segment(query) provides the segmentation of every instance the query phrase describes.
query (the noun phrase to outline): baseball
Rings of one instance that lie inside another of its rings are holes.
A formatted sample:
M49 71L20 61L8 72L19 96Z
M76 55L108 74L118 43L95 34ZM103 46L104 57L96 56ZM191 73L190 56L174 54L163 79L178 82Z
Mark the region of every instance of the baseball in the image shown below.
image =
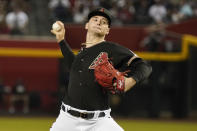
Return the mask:
M56 22L52 25L52 29L56 31L59 31L61 28L61 26Z

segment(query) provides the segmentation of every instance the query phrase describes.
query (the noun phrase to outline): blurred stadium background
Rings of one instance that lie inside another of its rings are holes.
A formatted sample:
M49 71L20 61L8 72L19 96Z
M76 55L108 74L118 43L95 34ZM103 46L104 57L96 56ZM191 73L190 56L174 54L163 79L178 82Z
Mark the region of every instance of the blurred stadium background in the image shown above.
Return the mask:
M154 131L158 130L181 131L197 131L197 81L196 77L197 71L197 31L196 27L197 23L197 0L36 0L0 0L0 130L7 131L19 131L34 130L41 131L48 130L58 114L65 87L68 83L69 74L64 67L63 58L54 37L50 34L51 24L57 20L62 20L65 24L66 30L66 39L76 54L80 48L80 43L85 42L85 30L83 25L86 21L86 16L91 9L98 6L104 7L110 10L113 15L113 21L111 29L111 34L107 36L107 40L117 42L127 47L143 58L150 62L153 67L153 72L149 79L137 86L122 97L118 96L111 96L110 101L112 109L112 114L117 120L120 125L127 131L133 130L138 131Z

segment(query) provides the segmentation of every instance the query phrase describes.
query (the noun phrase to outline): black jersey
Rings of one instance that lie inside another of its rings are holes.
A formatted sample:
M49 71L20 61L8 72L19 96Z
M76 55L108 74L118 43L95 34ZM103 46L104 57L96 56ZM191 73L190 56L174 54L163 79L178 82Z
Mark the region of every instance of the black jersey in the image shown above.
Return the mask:
M94 63L95 58L96 59L99 54L104 52L107 53L112 62L114 67L120 71L124 71L132 67L128 64L128 62L135 54L127 48L123 47L118 44L110 42L102 42L98 44L88 48L81 48L80 52L76 55L74 55L69 46L65 41L62 41L58 44L60 44L61 50L64 57L65 65L66 65L70 75L68 88L66 89L65 96L63 102L73 107L80 109L92 111L95 110L104 110L109 108L109 104L108 99L109 95L108 92L104 91L102 87L95 81L94 73L94 69L91 68ZM129 76L132 76L137 82L140 81L146 77L148 77L142 72L138 72L134 71L130 73L129 72ZM136 63L140 61L142 61L140 58Z

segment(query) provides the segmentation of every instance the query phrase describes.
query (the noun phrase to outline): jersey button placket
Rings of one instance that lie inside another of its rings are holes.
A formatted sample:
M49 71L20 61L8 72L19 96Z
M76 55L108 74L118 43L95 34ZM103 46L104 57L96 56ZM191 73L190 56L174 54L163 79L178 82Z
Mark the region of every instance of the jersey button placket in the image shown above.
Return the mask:
M80 76L81 76L81 74L83 71L79 69L78 71ZM82 82L81 83L80 81L79 86L82 86Z
M79 74L80 76L83 71L80 69L78 70ZM82 62L84 62L84 59L82 58L79 60ZM79 86L82 86L82 82L81 83L80 81ZM84 49L84 51L85 51L85 50Z

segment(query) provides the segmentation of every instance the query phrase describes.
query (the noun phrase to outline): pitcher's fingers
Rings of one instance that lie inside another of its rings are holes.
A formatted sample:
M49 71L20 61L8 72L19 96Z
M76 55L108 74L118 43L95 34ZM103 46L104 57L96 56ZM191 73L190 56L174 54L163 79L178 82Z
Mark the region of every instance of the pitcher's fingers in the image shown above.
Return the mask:
M64 24L60 21L55 21L62 27L60 28L64 28Z
M61 25L63 25L63 22L59 21L57 21L55 22Z
M53 30L51 30L51 33L55 35L56 35L56 32Z

